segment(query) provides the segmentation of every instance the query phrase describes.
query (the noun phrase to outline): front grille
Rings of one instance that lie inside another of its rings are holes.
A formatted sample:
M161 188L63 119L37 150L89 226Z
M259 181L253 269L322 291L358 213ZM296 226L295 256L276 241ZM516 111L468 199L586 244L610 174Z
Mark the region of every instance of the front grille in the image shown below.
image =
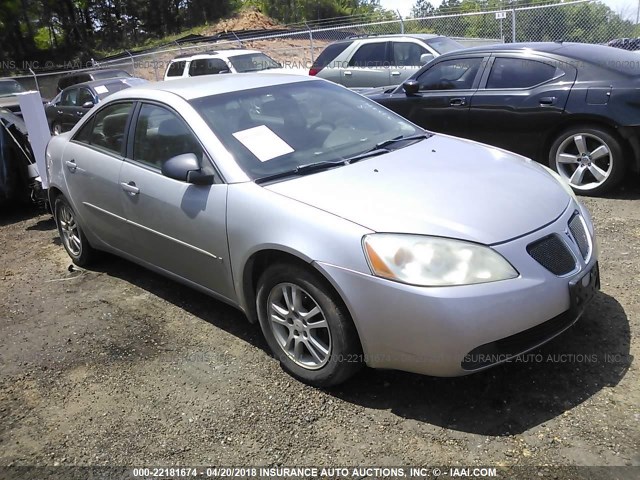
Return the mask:
M574 258L565 242L556 235L552 234L528 245L527 252L539 263L545 268L556 275L564 275L573 271L577 267Z
M586 260L590 253L591 248L589 238L580 214L576 213L569 222L568 226L571 233L576 242L581 253L583 258Z

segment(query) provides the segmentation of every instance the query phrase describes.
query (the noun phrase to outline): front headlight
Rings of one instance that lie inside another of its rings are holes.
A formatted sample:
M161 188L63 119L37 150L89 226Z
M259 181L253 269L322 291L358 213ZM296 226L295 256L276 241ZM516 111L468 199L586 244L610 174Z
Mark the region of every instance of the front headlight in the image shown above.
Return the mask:
M423 286L446 286L475 284L510 279L518 276L518 272L498 253L488 247L464 241L437 237L403 234L391 234L379 233L365 236L363 242L365 254L374 275L409 284Z

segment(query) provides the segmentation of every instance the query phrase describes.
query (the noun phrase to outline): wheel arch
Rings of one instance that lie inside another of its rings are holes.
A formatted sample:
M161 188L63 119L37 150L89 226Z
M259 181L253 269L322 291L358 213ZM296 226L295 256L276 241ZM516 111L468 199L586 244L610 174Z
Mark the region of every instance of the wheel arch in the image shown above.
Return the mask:
M308 270L316 275L335 296L336 299L348 314L357 331L357 323L353 321L353 316L347 304L338 290L321 269L317 268L316 264L303 256L283 249L270 247L256 251L248 258L243 267L241 287L242 288L241 295L247 317L251 323L258 323L258 317L255 302L257 291L257 284L260 277L269 265L278 262L296 264ZM358 333L358 341L361 343L359 332Z

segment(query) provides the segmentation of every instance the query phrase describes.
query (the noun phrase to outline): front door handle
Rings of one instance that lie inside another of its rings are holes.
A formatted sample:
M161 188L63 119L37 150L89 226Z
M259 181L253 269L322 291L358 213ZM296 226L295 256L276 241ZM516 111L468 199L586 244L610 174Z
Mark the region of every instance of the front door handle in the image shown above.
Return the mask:
M65 163L68 169L71 173L74 173L76 171L77 167L77 166L74 159L66 161L65 162Z
M458 98L452 98L450 101L450 105L453 106L462 106L466 105L466 100L464 97L460 97Z
M351 76L352 74L352 72L350 71L344 71L344 75L347 76Z
M549 97L542 97L539 99L539 103L541 106L550 105L554 105L557 99L556 98L556 97L551 96Z
M399 71L391 71L391 76L398 76L402 73Z
M135 182L132 181L128 183L122 182L121 181L121 186L124 191L128 194L132 196L138 195L140 193L140 189L136 186Z

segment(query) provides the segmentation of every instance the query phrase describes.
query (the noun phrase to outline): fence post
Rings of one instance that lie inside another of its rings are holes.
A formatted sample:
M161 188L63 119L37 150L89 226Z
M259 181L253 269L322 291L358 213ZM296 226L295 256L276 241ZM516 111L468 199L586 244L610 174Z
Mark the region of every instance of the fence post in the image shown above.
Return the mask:
M516 43L516 15L515 4L515 0L512 3L512 43Z
M158 81L158 67L157 63L156 52L153 52L152 54L153 60L153 64L155 80Z
M239 44L239 45L242 49L243 46L243 44L242 42L236 34L235 31L231 31L231 32Z
M130 56L132 64L132 75L135 76L135 65L134 58L130 51L129 50L125 50L126 53Z
M29 70L32 75L33 75L35 82L35 84L36 88L40 94L41 94L40 90L39 85L36 74L35 73L32 69L33 68L29 67Z
M314 49L313 36L311 28L309 26L306 21L304 23L308 30L309 34L310 47L311 63L315 62L314 55Z
M405 33L405 29L404 20L399 10L396 10L397 12L400 23L400 33L403 34Z

